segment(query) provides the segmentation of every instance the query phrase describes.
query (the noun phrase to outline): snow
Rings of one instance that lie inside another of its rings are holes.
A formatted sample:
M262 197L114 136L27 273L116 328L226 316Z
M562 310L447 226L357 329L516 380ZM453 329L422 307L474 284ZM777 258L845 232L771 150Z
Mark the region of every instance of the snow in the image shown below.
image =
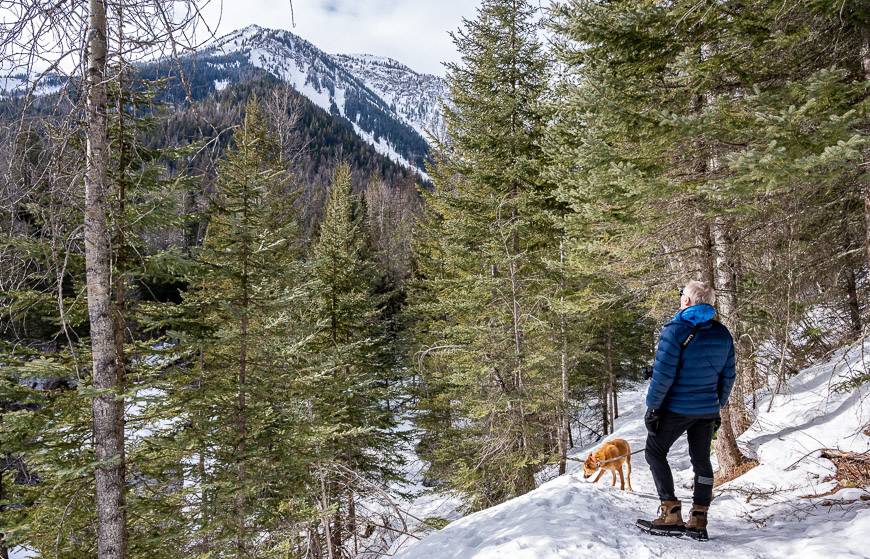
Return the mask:
M63 89L63 79L61 76L52 74L46 78L46 76L39 76L29 77L25 75L9 76L0 76L0 99L12 97L17 97L31 94L37 97L49 95L59 92Z
M373 134L364 130L355 122L350 122L355 132L375 149L380 154L398 164L414 170L425 180L430 180L429 175L412 164L404 157L400 154L382 137L375 139Z
M427 141L431 141L433 136L438 137L443 134L444 125L441 104L448 94L446 82L442 78L428 74L420 74L394 59L367 54L332 54L334 60L359 79L391 107L398 118L413 128Z
M263 69L288 84L328 113L335 106L340 114L353 124L356 115L345 115L345 102L350 91L365 100L367 104L384 110L399 122L411 127L426 140L428 131L440 132L443 127L443 120L440 113L440 100L446 93L446 85L441 78L415 72L406 66L388 58L369 55L353 56L327 54L309 42L287 31L266 29L256 26L249 26L219 39L202 51L206 54L211 53L229 54L233 52L242 53L253 66ZM428 176L399 153L386 137L375 139L371 131L364 131L357 122L354 131L381 154L415 172L428 181ZM216 79L215 89L222 89Z
M835 488L833 463L819 457L822 447L861 452L870 451L870 441L862 431L870 420L870 384L853 390L838 390L843 383L870 365L870 343L840 350L825 361L792 377L784 393L776 397L771 412L766 412L770 396L760 400L756 422L738 439L743 450L758 457L760 465L737 479L717 487L710 513L710 542L700 543L689 539L663 538L640 533L634 526L636 518L655 516L658 500L643 453L633 456L633 494L609 487L609 474L596 484L583 480L580 463L570 462L568 474L549 481L528 494L461 519L417 543L410 543L396 556L400 559L476 559L637 558L666 557L678 559L702 557L775 559L814 558L870 558L870 504L868 487L843 489L830 496L823 495ZM642 447L646 432L643 423L645 384L621 395L620 405L624 411L611 438L624 438L637 450ZM685 440L677 442L670 455L678 496L684 500L684 517L690 505L692 476ZM579 460L598 444L573 454Z
M406 483L394 483L388 489L390 496L390 506L366 498L357 504L358 512L381 517L379 521L385 523L387 529L376 529L363 547L372 551L362 554L359 559L372 559L384 557L391 557L399 550L429 533L432 529L425 521L433 519L451 521L459 519L464 503L458 495L451 492L425 487L423 483L423 473L426 465L413 450L419 439L410 419L406 419L397 427L397 431L411 434L408 446L401 451L405 461L403 472Z
M230 84L229 80L224 79L226 80L214 80L214 87L216 91L222 91Z
M9 559L29 559L37 557L36 552L24 547L15 547L9 550Z

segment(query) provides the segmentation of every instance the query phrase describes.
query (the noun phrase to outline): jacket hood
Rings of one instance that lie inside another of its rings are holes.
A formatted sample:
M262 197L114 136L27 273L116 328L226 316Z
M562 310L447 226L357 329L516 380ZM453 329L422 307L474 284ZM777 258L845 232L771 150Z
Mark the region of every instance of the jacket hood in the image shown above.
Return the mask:
M674 321L681 320L688 322L694 325L700 324L711 320L716 315L716 311L714 307L708 304L699 304L688 307L677 312L673 319Z

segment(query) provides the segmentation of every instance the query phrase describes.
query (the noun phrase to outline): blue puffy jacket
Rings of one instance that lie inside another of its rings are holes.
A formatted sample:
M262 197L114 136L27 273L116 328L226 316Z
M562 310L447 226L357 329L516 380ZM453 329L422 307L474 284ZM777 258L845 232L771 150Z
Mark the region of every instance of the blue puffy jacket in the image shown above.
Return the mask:
M713 318L716 312L712 305L700 304L681 310L663 329L660 336L653 370L653 374L646 401L647 407L692 416L708 416L718 414L720 409L727 402L735 380L735 362L733 339L727 328ZM689 335L695 325L700 325L695 337L683 351L682 362L680 367L680 346Z

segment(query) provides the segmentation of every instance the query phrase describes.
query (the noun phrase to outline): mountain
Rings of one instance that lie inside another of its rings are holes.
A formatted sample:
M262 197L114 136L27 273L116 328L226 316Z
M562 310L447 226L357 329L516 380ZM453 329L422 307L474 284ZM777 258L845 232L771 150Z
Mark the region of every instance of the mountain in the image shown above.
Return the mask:
M369 54L346 55L338 54L333 57L347 70L364 81L373 91L390 104L392 109L426 139L440 136L444 126L441 111L441 101L447 97L446 81L434 75L418 73L407 66L391 58L374 56Z
M286 83L333 116L346 120L356 133L380 153L398 163L421 172L428 154L427 132L439 133L441 127L440 102L446 94L446 83L439 77L416 72L395 60L367 55L332 55L288 31L267 29L253 25L221 37L195 54L195 65L209 70L212 91L219 91L229 84L244 80L261 70Z
M442 135L441 103L448 93L445 81L437 76L419 73L396 60L370 55L331 55L289 31L268 29L253 25L218 38L195 53L181 57L178 61L162 60L138 65L143 76L150 79L177 76L179 67L184 70L184 85L177 79L168 81L163 100L179 103L191 95L193 101L201 101L215 96L228 87L259 79L265 74L287 84L334 118L341 120L360 138L390 160L425 177L423 170L429 151L429 137ZM0 99L14 100L30 92L31 81L24 75L0 76ZM33 92L38 97L52 94L63 88L66 78L54 75L43 76Z

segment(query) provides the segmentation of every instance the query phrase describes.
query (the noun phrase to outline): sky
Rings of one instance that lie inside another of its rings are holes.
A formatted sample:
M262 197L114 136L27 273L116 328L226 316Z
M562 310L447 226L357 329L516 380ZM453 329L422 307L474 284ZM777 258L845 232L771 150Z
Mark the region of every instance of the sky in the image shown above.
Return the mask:
M463 17L473 19L480 0L293 0L296 28L292 26L289 0L222 0L222 16L217 30L219 35L253 24L271 28L287 29L308 40L327 53L364 53L391 57L418 71L440 75L444 74L443 61L455 61L459 57L447 32L460 28ZM216 0L210 8L209 21L217 21L220 1Z

